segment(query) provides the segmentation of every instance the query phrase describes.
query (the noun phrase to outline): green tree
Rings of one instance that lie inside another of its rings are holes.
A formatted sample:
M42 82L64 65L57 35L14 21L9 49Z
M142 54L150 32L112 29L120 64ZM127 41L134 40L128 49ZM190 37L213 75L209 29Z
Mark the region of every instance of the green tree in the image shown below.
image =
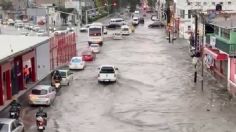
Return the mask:
M60 17L63 19L63 23L66 24L67 23L67 19L69 15L69 14L66 13L72 13L74 9L72 8L58 7L57 6L56 10L61 11Z
M4 11L5 10L9 10L13 8L12 2L9 0L2 0L2 4L1 5Z
M140 4L140 0L129 0L130 10L131 12L135 11L136 7L136 6Z
M148 2L148 6L152 8L154 8L156 3L156 0L147 0Z

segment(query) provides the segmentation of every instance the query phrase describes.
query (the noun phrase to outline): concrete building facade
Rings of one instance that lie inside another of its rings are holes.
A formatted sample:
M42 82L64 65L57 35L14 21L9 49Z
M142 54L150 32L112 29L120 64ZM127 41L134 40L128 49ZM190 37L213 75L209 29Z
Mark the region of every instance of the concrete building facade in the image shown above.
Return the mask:
M189 32L194 30L194 20L193 15L195 11L202 12L204 12L210 10L215 10L217 4L221 4L222 6L222 10L235 10L236 2L236 1L232 0L178 0L176 3L176 10L175 17L177 17L180 19L179 28L179 34L181 38L189 39Z

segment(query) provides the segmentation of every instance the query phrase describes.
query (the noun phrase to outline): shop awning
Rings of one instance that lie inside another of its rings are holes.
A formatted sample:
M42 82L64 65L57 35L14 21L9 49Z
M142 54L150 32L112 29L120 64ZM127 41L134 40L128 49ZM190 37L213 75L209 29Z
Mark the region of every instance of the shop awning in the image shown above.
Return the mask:
M228 59L228 55L224 53L222 53L217 49L208 48L204 48L204 54L208 54L212 55L212 57L216 60L221 60L219 61L226 60Z

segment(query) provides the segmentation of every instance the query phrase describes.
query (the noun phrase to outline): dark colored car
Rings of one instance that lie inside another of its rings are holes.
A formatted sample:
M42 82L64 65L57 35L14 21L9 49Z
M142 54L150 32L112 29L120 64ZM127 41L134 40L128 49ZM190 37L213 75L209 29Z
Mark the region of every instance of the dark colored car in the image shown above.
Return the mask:
M90 50L84 50L82 53L82 59L85 61L91 61L95 60L96 56L96 54Z
M139 17L139 22L140 24L144 24L144 18L142 16L140 19Z
M120 28L122 26L118 24L110 24L105 27L108 29L113 29Z
M148 25L149 28L160 28L165 26L165 24L159 21L153 23Z

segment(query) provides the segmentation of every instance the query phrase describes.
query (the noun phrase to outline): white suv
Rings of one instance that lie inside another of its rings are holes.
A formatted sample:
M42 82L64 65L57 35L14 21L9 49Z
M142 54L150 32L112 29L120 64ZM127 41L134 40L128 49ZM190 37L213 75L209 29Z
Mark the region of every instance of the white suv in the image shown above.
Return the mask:
M117 74L118 68L114 67L116 66L108 65L103 65L98 68L99 69L98 78L98 82L116 82L117 78Z

